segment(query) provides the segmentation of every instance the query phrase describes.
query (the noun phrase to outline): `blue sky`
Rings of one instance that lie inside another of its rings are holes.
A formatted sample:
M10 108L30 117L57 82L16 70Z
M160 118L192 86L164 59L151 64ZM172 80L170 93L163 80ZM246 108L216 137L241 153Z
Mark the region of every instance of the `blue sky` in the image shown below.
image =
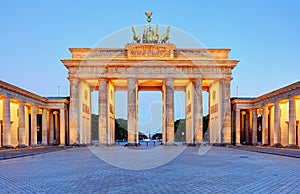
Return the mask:
M110 34L133 25L146 24L145 11L154 11L152 23L175 27L189 33L196 38L207 48L228 48L232 49L230 57L241 61L233 71L233 78L231 92L233 97L237 94L235 86L239 87L238 96L258 96L299 80L300 76L299 60L300 32L300 1L294 0L238 0L174 1L166 0L162 1L138 0L117 1L61 0L42 1L34 0L19 1L13 0L1 0L0 5L1 28L0 33L0 48L1 66L0 79L43 96L56 96L59 84L61 95L69 95L69 83L67 79L67 71L60 60L71 57L68 48L73 47L92 47L98 42Z

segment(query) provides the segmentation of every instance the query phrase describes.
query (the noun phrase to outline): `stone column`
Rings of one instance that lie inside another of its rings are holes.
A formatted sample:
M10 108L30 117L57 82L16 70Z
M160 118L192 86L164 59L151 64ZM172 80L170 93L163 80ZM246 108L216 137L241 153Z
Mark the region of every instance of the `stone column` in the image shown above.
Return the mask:
M221 82L223 87L222 88L223 99L222 106L222 113L223 117L222 126L222 144L231 144L231 111L230 92L230 80L225 80Z
M267 106L263 106L262 115L262 145L267 145L269 144L268 139L268 108Z
M24 102L21 102L19 105L19 143L18 147L26 147L25 140L25 107Z
M166 88L165 81L163 81L162 92L162 144L164 145L166 142Z
M168 79L166 82L166 145L173 145L174 143L174 83L173 79Z
M137 93L136 95L137 88L136 90L137 85L136 80L131 78L129 79L128 80L128 124L127 122L128 130L128 144L131 145L135 145L137 142L138 144L138 133L136 115L137 109Z
M36 105L33 105L31 108L31 146L37 146L37 118L36 109Z
M44 108L42 110L42 145L46 145L48 144L47 141L48 137L47 128L47 110L48 109Z
M289 99L289 146L292 147L296 146L296 104L295 99L291 98L293 99Z
M257 111L258 110L254 109L252 111L252 144L255 145L257 144Z
M65 146L65 113L63 108L61 108L60 111L60 146Z
M54 121L54 117L53 112L50 111L49 115L50 113L50 124L49 139L49 144L53 145L54 143L54 124L55 126Z
M280 107L279 102L276 102L274 105L274 144L276 145L280 145L281 140L280 136L281 138L280 123Z
M6 147L11 147L11 126L10 103L10 99L11 98L7 97L4 99L3 110L3 122L4 126L3 131L3 146Z
M240 109L236 108L235 110L235 114L236 122L235 120L236 127L235 125L236 130L235 128L236 133L234 134L236 134L235 137L236 137L235 139L236 145L240 145L241 136L239 135L241 135L240 128Z
M107 95L108 89L108 80L106 79L100 79L99 82L99 94L98 98L99 98L98 104L99 126L99 130L98 128L99 134L99 144L103 145L107 145L108 143L108 98L107 100L108 94Z
M71 145L78 144L79 144L79 135L78 137L79 129L79 117L78 115L80 110L79 107L79 97L78 92L79 80L76 78L69 78L70 82L70 101L69 110L70 114L69 115L69 140Z
M195 139L195 144L201 144L203 139L203 119L202 100L202 80L196 80L194 84L194 121Z
M59 128L59 121L60 123L59 119L59 115L58 117L59 112L57 111L55 111L54 114L55 119L54 120L54 124L55 138L55 144L58 145L59 145L60 136L59 131L60 131Z
M249 111L245 111L245 118L244 116L245 122L244 120L245 124L245 141L247 145L249 143L250 135L250 120L249 122L250 118L249 120L250 116Z

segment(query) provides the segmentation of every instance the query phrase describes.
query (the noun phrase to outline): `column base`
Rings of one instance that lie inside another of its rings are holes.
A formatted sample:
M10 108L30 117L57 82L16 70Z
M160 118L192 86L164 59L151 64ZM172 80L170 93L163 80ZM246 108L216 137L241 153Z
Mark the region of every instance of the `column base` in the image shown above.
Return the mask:
M242 144L238 143L239 144L235 144L235 147L242 147Z
M285 148L298 149L300 147L294 144L290 144L285 147Z
M140 146L140 143L128 143L123 146L125 147L136 147Z
M2 148L13 149L14 147L10 145L3 145Z
M30 147L38 147L40 145L36 144L31 144Z
M20 144L16 147L19 148L24 148L28 147L28 146L24 144Z
M253 146L258 146L260 144L256 143L252 143Z
M168 142L162 145L166 146L178 146L174 143L170 143L169 144Z
M275 145L274 143L271 147L281 148L285 147L280 144L281 143L277 143Z

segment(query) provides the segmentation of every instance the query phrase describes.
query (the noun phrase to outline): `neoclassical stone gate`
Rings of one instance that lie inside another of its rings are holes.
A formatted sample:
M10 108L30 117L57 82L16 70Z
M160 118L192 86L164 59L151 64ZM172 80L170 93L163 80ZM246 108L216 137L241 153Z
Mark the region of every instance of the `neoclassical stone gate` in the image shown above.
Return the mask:
M99 143L106 145L113 144L115 139L114 126L115 113L114 100L114 91L128 91L128 144L138 143L138 91L162 91L162 131L164 144L173 144L174 140L174 91L186 91L186 143L200 144L203 140L202 127L202 92L206 90L209 94L209 112L210 116L209 135L209 143L224 144L231 144L231 136L230 83L232 79L232 70L239 61L228 59L229 49L200 49L178 48L173 44L162 44L137 43L125 45L125 48L71 48L72 58L61 61L68 70L70 83L70 113L69 118L70 144L91 144L91 91L99 91Z

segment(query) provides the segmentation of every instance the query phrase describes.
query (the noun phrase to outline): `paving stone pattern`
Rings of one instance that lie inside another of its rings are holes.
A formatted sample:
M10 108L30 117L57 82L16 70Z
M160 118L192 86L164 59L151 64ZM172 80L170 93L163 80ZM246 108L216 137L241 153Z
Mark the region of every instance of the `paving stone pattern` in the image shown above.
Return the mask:
M144 170L127 170L118 168L107 164L91 153L89 149L85 147L67 149L62 151L5 160L0 160L0 193L245 193L300 193L300 159L296 158L251 152L229 148L217 147L213 147L207 154L200 156L196 147L189 147L179 156L167 164L154 169ZM146 162L152 158L145 158Z

